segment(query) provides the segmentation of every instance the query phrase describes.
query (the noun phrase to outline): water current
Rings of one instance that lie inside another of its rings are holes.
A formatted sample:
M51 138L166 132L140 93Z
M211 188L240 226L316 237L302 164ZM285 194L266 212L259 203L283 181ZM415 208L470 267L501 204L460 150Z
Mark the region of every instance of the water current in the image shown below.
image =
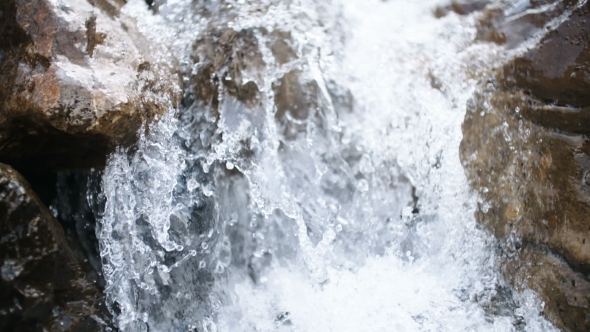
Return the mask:
M154 15L141 0L131 0L123 10L138 18L141 28L154 42L166 45L175 53L184 74L185 102L142 132L138 145L112 154L102 175L98 233L108 305L121 331L550 331L554 329L540 314L543 305L531 291L519 293L510 290L495 267L494 239L477 225L473 215L479 197L470 190L458 155L466 104L487 72L515 53L494 44L475 41L475 15L435 17L432 12L441 1L312 0L156 1L158 13ZM504 1L505 10L522 11L523 1Z

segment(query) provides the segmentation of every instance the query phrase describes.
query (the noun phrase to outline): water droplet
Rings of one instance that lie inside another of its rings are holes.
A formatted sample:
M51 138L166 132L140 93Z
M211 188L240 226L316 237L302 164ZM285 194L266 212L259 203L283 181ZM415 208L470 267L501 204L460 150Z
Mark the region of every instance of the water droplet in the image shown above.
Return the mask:
M187 188L189 191L193 191L195 189L199 187L199 183L194 179L193 180L192 178L187 181Z
M365 179L359 179L357 183L357 188L360 192L364 193L368 191L369 189L369 184L367 180Z
M375 170L371 159L369 155L365 154L364 154L359 162L359 171L364 174L368 174L373 172Z

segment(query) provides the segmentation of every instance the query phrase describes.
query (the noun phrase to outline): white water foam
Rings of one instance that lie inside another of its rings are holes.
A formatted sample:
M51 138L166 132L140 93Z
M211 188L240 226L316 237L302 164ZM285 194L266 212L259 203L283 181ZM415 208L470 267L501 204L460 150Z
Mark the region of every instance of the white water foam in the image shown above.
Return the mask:
M112 156L103 175L103 192L106 202L99 232L109 305L123 331L501 331L549 331L554 328L539 314L543 307L532 292L512 294L494 268L493 239L477 227L473 215L477 198L469 189L458 155L465 107L481 76L505 59L501 47L475 42L474 16L449 15L438 20L431 14L438 1L360 0L312 2L303 0L279 2L221 1L208 3L205 10L191 11L192 1L170 1L160 8L164 19L150 24L178 37L166 37L186 67L198 71L200 64L190 65L191 43L211 25L254 33L264 64L256 68L242 68L242 76L258 85L262 103L251 107L220 90L218 117L211 107L197 101L161 119L132 151L121 151ZM275 100L282 76L297 72L293 90L302 89L282 118ZM278 62L272 48L273 32L290 32L286 40L295 55L287 63ZM307 116L292 108L302 97ZM140 8L139 0L127 5Z

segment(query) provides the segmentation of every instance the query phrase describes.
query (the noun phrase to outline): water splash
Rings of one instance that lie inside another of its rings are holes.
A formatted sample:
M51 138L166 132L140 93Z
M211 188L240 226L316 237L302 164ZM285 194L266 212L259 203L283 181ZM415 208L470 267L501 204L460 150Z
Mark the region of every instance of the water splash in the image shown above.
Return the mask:
M493 239L478 228L472 215L477 199L469 190L458 156L465 106L481 76L504 59L501 47L475 42L474 16L435 19L431 12L438 1L269 1L212 1L204 3L173 0L159 5L160 16L142 27L153 32L177 54L185 74L186 94L182 109L172 111L143 133L137 146L112 155L103 174L103 208L98 232L109 307L122 331L381 331L386 330L419 331L546 331L552 328L539 314L543 307L532 293L512 294L494 269ZM139 0L127 5L136 14L146 10Z

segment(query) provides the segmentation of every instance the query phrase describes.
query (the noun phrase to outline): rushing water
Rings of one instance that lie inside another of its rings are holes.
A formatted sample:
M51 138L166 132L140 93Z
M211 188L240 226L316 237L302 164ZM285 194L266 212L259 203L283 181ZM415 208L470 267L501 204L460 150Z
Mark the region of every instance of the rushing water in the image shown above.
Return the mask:
M499 46L475 41L475 16L448 15L437 20L432 13L439 1L308 0L208 1L170 0L159 5L159 14L151 17L143 1L133 0L124 9L141 20L143 30L175 51L184 72L186 93L182 107L172 111L144 133L136 147L113 154L102 177L102 208L98 233L109 307L122 331L549 331L554 328L539 315L542 305L532 292L512 293L494 267L494 239L478 228L473 216L478 197L470 191L458 157L465 106L483 75L509 55ZM523 1L511 1L505 5L515 9ZM231 91L231 80L237 80L238 93Z

